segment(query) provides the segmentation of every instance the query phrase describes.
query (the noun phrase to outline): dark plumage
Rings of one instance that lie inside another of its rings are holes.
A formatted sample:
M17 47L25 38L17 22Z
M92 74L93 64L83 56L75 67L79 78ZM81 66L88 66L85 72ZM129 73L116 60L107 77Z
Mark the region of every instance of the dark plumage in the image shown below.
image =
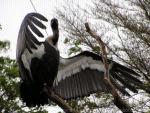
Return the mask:
M104 82L103 80L104 76L104 71L105 71L103 62L101 56L92 52L87 51L83 51L85 52L82 52L77 55L70 58L64 58L60 57L60 61L58 73L56 79L55 79L53 88L55 92L63 98L66 99L78 98L79 97L87 96L93 93L98 92L109 92L106 87L107 87ZM113 84L122 94L130 96L129 92L125 89L128 89L133 92L136 93L138 92L137 87L142 85L143 84L139 79L140 75L138 74L134 71L122 65L117 63L114 61L108 59L109 66L110 76L111 81Z
M36 13L29 13L24 19L20 28L17 45L17 63L18 63L21 80L20 91L21 97L23 101L28 106L43 105L48 103L48 95L43 91L44 87L50 88L49 90L53 91L64 99L71 99L86 96L96 92L109 92L106 87L103 80L104 76L104 71L105 71L103 62L101 56L92 52L86 51L82 52L75 56L68 58L63 58L59 56L59 52L57 48L58 36L59 38L58 20L54 18L51 21L51 26L53 33L53 35L49 37L43 42L39 42L36 38L32 33L33 32L39 37L44 37L42 33L38 30L38 26L43 29L47 29L46 28L42 21L48 21L45 17L40 14ZM126 88L136 93L138 92L137 87L143 83L139 79L140 75L134 71L124 66L113 61L108 59L110 75L110 79L113 84L122 94L126 95L130 95Z
M24 19L21 26L19 33L17 45L17 61L19 66L19 70L22 81L21 82L20 89L20 93L22 100L27 103L25 104L28 106L43 105L48 103L48 98L46 94L43 90L44 87L47 86L51 89L53 84L54 79L57 74L59 62L59 52L56 48L55 46L56 42L55 42L56 38L58 41L58 23L57 19L52 19L51 22L51 26L53 31L53 35L49 37L43 42L39 42L36 38L32 33L31 30L39 37L43 37L43 34L38 30L36 26L40 27L40 28L44 29L46 28L39 20L47 21L47 19L41 15L37 13L29 13ZM55 39L53 43L52 39Z

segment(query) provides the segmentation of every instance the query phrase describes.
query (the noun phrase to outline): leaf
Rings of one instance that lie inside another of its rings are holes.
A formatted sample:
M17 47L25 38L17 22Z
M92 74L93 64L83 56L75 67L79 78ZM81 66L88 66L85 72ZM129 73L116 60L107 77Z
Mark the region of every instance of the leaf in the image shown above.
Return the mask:
M79 47L71 47L69 50L68 56L69 55L70 55L74 53L81 52L82 49Z
M70 39L66 38L65 37L64 44L66 44L70 41L68 40Z

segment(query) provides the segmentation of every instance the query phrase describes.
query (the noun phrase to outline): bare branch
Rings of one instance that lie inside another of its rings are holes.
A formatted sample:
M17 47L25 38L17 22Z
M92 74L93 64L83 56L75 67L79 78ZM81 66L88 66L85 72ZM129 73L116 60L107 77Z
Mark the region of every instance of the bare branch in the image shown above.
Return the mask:
M85 23L85 26L87 31L91 36L97 40L99 44L102 48L102 57L105 69L104 81L107 86L108 87L106 87L109 92L109 89L114 98L114 104L124 113L132 113L132 111L129 105L124 101L123 101L117 92L117 91L111 82L109 76L109 72L107 59L107 55L105 45L103 41L102 42L101 37L99 37L96 33L91 30L88 23Z
M49 91L49 90L50 89L45 87L44 91L45 91L51 101L52 101L62 108L65 113L80 113L76 111L71 108L60 96L56 95L53 91Z

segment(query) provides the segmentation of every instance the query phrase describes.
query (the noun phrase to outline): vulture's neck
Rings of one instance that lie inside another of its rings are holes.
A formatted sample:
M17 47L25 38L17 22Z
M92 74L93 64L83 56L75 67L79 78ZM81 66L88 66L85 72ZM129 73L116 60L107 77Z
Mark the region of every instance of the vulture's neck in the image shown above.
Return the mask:
M59 30L57 29L55 30L51 30L53 31L53 35L46 38L46 41L48 41L48 43L53 45L56 46L57 46L57 44L59 36Z
M53 35L52 39L53 45L56 45L58 41L59 37L59 30L57 29L55 30L53 30Z

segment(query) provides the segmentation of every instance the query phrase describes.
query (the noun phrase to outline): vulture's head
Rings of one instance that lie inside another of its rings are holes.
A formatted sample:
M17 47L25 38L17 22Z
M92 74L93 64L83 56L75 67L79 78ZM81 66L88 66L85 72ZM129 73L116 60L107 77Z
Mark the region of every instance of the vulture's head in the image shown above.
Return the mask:
M51 21L51 26L53 30L59 29L58 28L58 20L55 18L54 17Z

